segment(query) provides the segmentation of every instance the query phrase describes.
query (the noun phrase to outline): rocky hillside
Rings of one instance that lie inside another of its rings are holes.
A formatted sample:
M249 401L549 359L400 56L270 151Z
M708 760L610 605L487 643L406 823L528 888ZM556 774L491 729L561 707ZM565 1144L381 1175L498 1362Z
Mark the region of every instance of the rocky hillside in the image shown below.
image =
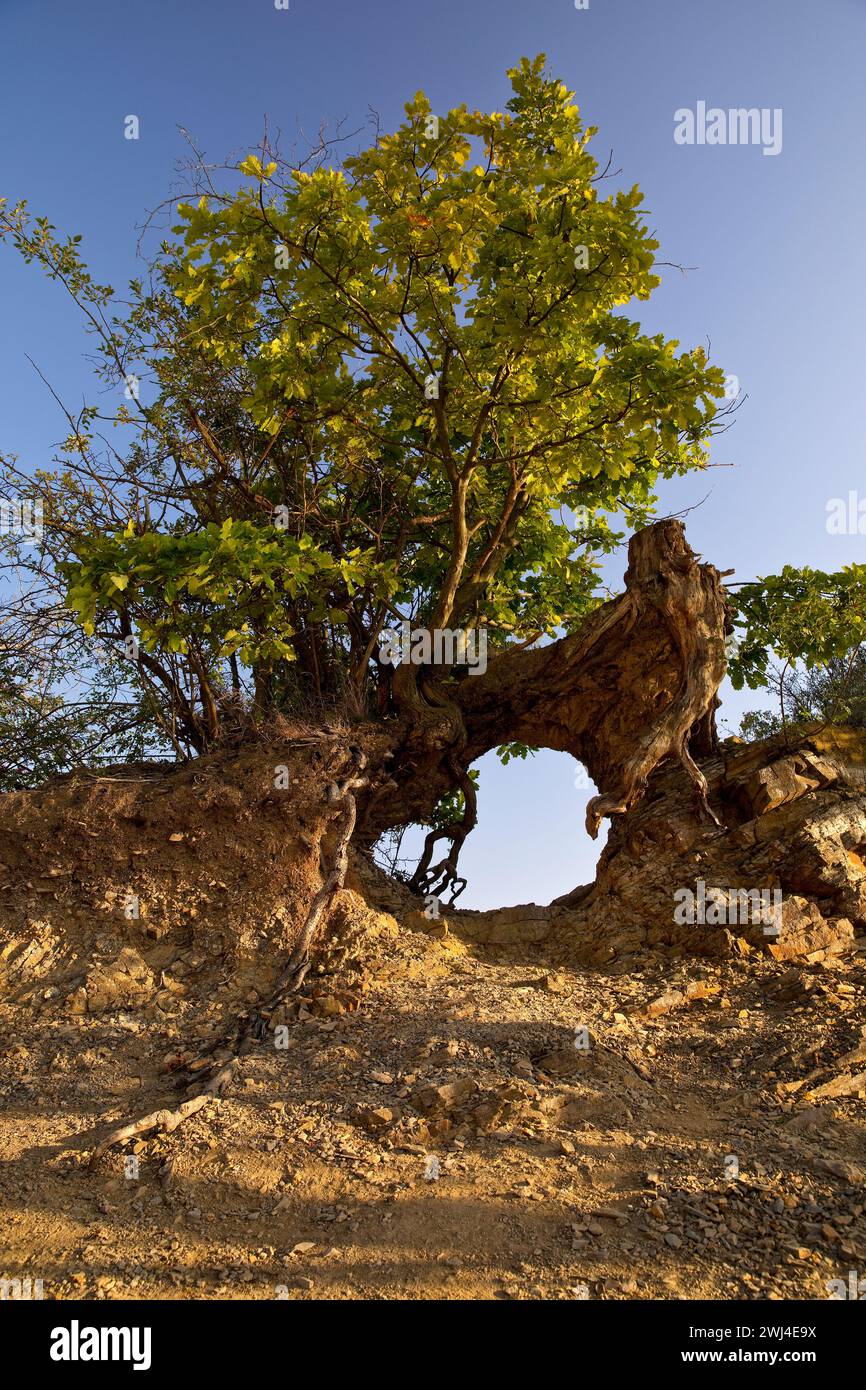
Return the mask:
M301 996L275 1011L222 1093L173 1132L134 1137L89 1166L94 1147L114 1124L181 1101L203 1050L218 1057L239 1010L262 1003L292 937L302 898L318 883L320 846L304 844L305 826L285 823L260 756L170 773L140 770L141 782L78 779L2 799L1 1189L4 1277L43 1278L46 1297L471 1298L828 1297L828 1282L857 1266L866 1245L866 942L862 905L866 748L858 736L817 732L795 746L727 744L704 768L723 833L704 820L681 770L659 770L641 806L613 827L596 882L551 905L425 916L415 899L357 855ZM783 906L778 934L752 924L675 924L673 893L702 879L708 887L780 889ZM131 890L140 899L137 919L122 908Z

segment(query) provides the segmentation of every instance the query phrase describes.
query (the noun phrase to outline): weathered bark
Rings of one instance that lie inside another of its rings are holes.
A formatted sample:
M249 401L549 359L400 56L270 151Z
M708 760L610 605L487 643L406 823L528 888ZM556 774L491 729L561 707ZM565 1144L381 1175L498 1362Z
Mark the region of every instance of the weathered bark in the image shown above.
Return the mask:
M706 786L689 750L690 732L699 730L705 750L712 744L712 715L717 691L725 672L726 609L719 571L700 562L687 544L681 522L667 519L632 536L624 594L598 607L577 633L535 650L506 652L491 659L485 674L468 675L453 688L418 683L412 667L398 670L406 718L394 763L393 784L369 805L366 826L368 837L385 828L428 813L440 794L455 782L448 774L448 758L459 757L464 768L490 749L511 741L568 752L585 765L600 792L587 809L587 829L594 838L602 817L624 813L641 798L651 771L666 757L675 757L687 770L705 807Z

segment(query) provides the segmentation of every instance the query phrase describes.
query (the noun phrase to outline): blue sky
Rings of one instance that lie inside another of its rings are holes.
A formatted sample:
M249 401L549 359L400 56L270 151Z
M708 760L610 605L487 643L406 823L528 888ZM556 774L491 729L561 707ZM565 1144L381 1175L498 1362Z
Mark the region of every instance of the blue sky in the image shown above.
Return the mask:
M567 0L295 0L282 12L269 0L152 0L147 4L1 0L0 195L23 197L64 231L82 233L84 253L98 279L121 286L137 271L136 240L145 212L169 195L186 148L180 126L215 160L254 148L266 115L288 148L298 127L314 135L322 122L359 127L374 107L385 129L400 120L403 102L423 87L437 112L459 102L500 110L509 93L505 72L521 56L546 51L549 65L575 92L586 121L599 127L596 155L612 150L619 183L642 185L663 258L694 270L666 270L662 287L639 314L646 329L676 336L686 347L709 340L713 359L738 378L746 398L734 428L715 444L715 470L665 487L664 506L675 511L709 498L686 520L691 543L706 557L743 580L793 562L830 568L866 558L866 537L827 534L826 502L857 488L864 497L864 271L866 84L866 0L590 0L586 11ZM597 851L581 828L588 791L574 788L574 764L548 751L525 765L483 761L479 825L463 852L467 906L549 899L591 877ZM26 359L29 353L63 398L76 406L90 390L79 319L55 288L5 250L0 253L0 291L4 331L0 345L0 446L36 468L66 431L56 407ZM757 146L677 145L673 113L701 101L712 107L782 108L783 149L771 158ZM728 692L721 716L736 728L741 711L760 702ZM139 116L140 140L123 139L124 117ZM614 581L626 566L620 556L607 570Z

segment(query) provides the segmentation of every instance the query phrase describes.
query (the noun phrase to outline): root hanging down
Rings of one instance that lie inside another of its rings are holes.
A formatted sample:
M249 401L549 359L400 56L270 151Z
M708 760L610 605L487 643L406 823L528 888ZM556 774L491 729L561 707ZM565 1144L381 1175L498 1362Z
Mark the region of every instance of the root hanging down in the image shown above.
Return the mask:
M264 1037L275 1009L300 990L310 968L310 953L317 931L334 896L344 885L348 866L348 849L358 816L355 791L367 785L367 779L359 775L366 764L366 757L360 749L352 749L354 768L352 775L328 785L324 796L328 805L342 805L332 865L311 903L300 935L278 980L265 1005L239 1018L231 1038L214 1043L187 1068L190 1073L200 1071L213 1053L221 1053L221 1060L204 1083L196 1077L194 1094L174 1109L162 1108L113 1129L93 1150L88 1164L92 1169L113 1146L147 1134L171 1133L220 1094L236 1070L242 1057L251 1050L254 1042Z
M409 885L412 890L422 896L439 896L451 889L450 906L465 888L467 880L457 875L457 860L466 838L477 822L477 800L475 786L466 769L460 765L453 755L449 759L449 768L459 784L464 796L464 811L461 820L455 824L430 831L425 839L423 852ZM434 846L442 839L450 841L450 848L446 856L434 866L430 867Z

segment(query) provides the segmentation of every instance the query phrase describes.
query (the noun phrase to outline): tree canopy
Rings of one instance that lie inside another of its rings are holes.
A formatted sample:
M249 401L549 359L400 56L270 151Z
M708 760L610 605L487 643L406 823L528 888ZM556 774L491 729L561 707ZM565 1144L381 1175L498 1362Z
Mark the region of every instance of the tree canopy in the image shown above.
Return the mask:
M485 627L493 651L577 630L599 601L598 559L622 540L611 521L618 513L635 529L653 516L658 481L707 466L710 437L725 424L724 373L698 348L642 332L631 308L660 284L639 188L609 191L573 95L537 58L510 71L512 94L503 113L456 108L438 116L422 92L406 105L404 123L337 161L338 143L322 142L303 159L285 160L269 140L234 167L194 166L188 198L173 204L174 225L123 302L90 276L78 245L22 204L0 204L0 235L67 288L95 337L102 401L68 416L68 436L52 466L33 470L3 458L0 488L42 498L45 531L38 545L0 537L11 582L0 634L0 742L23 710L44 709L60 743L48 760L127 755L170 745L183 757L275 715L340 708L355 716L376 711L379 633L399 618L427 627ZM821 660L862 639L864 573L859 566L820 585L801 570L795 619L784 577L742 590L735 609L745 640L734 663L735 679L763 683L769 648Z

